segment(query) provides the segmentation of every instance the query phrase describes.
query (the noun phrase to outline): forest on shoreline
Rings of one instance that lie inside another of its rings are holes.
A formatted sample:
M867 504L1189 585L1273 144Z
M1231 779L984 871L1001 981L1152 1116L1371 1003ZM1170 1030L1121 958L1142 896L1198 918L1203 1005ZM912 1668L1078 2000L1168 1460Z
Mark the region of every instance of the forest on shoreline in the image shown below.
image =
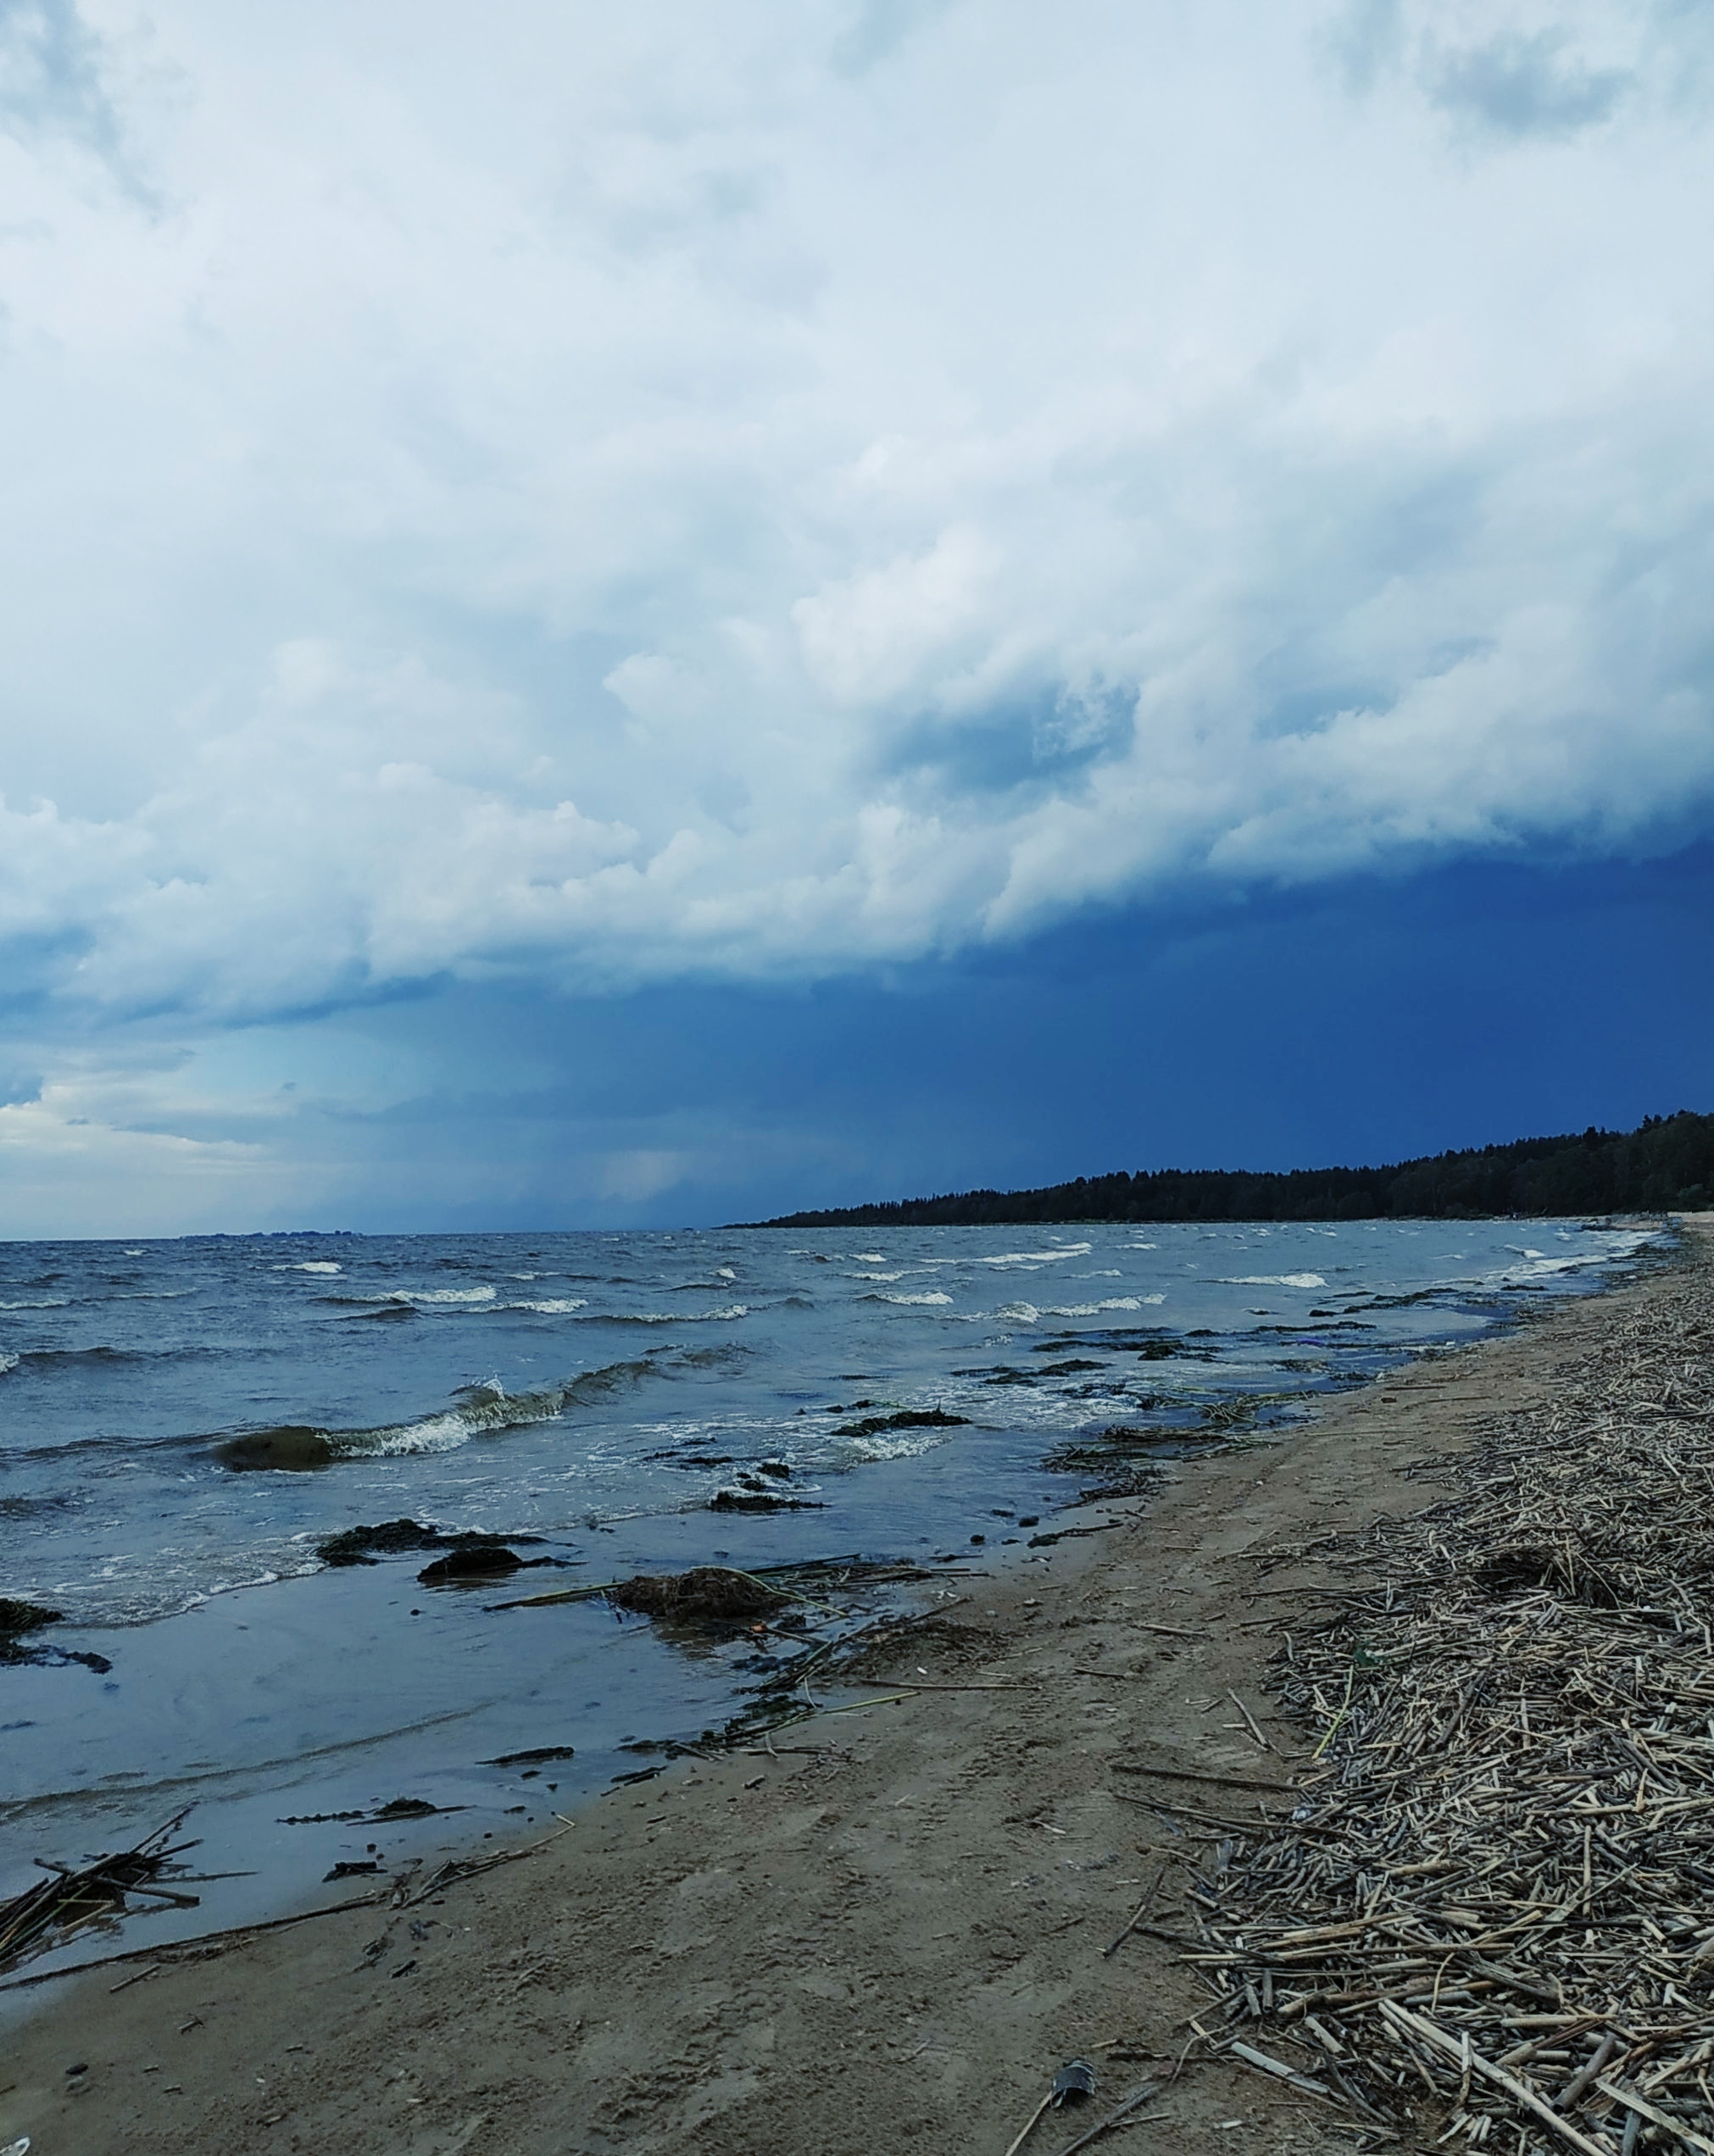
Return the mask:
M801 1227L969 1225L1071 1221L1347 1220L1369 1219L1585 1215L1692 1210L1714 1206L1714 1117L1683 1110L1667 1117L1647 1117L1635 1131L1617 1133L1592 1126L1581 1134L1531 1138L1372 1167L1335 1167L1277 1172L1205 1170L1121 1170L1036 1189L1007 1192L986 1189L789 1214L751 1225Z

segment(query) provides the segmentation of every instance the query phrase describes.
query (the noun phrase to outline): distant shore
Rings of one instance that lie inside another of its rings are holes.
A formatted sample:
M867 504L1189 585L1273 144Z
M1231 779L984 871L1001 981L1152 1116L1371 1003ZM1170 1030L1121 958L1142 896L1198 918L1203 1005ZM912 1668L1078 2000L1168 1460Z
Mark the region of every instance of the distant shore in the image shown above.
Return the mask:
M1162 1866L1260 1817L1310 1744L1269 1703L1268 1655L1330 1579L1318 1543L1431 1501L1436 1485L1405 1475L1411 1463L1481 1442L1500 1419L1552 1400L1561 1366L1656 1308L1714 1305L1707 1220L1688 1224L1681 1262L1605 1295L1565 1302L1506 1338L1416 1364L1326 1405L1311 1425L1182 1464L1156 1500L1083 1508L1066 1523L1090 1531L948 1586L935 1613L878 1646L861 1686L817 1703L839 1708L733 1754L681 1759L656 1781L587 1803L554 1842L403 1909L381 1905L49 1985L0 2064L0 2145L28 2132L39 2149L192 2156L346 2147L437 2156L698 2150L699 2156L865 2156L882 2147L999 2156L1068 2057L1089 2059L1102 2084L1087 2119L1149 2081L1150 2150L1188 2156L1236 2119L1245 2152L1298 2156L1350 2144L1322 2131L1336 2114L1227 2054L1172 2074L1210 1993L1147 1922L1109 1953ZM1070 2115L1038 2130L1043 2156L1072 2137ZM1177 1871L1159 1890L1161 1911L1183 1895Z
M1333 1166L1277 1172L1238 1170L1119 1170L1036 1188L1001 1191L990 1188L792 1214L753 1225L796 1228L1071 1224L1074 1223L1346 1222L1367 1220L1542 1218L1687 1211L1714 1204L1714 1117L1683 1110L1668 1117L1650 1117L1629 1133L1597 1130L1458 1150L1383 1164Z

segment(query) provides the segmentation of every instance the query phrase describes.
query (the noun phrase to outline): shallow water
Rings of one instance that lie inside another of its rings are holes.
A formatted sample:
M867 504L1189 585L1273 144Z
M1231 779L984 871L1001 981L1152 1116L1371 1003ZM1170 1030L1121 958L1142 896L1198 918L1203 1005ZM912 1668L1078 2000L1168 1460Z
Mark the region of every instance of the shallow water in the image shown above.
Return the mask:
M204 1238L145 1244L0 1244L0 1592L51 1603L71 1620L37 1638L111 1664L0 1667L0 1893L18 1891L36 1853L68 1859L133 1838L190 1802L201 1869L254 1874L207 1886L202 1909L142 1921L159 1940L239 1920L315 1885L335 1861L402 1854L522 1825L643 1761L623 1747L723 1722L754 1650L742 1642L690 1653L598 1602L498 1612L492 1603L541 1589L723 1558L746 1566L849 1552L973 1562L1088 1483L1043 1464L1116 1423L1172 1448L1210 1420L1263 1428L1411 1354L1471 1342L1544 1297L1596 1287L1651 1239L1572 1223L1490 1222L726 1232L534 1236ZM331 1571L315 1546L339 1529L399 1516L509 1536L543 1568L477 1591L420 1587L418 1555ZM404 1797L465 1809L409 1825L284 1822ZM509 1752L566 1744L576 1756L535 1772L482 1764ZM719 1492L786 1496L803 1509L763 1514L710 1510ZM891 1417L933 1409L962 1422L898 1426Z

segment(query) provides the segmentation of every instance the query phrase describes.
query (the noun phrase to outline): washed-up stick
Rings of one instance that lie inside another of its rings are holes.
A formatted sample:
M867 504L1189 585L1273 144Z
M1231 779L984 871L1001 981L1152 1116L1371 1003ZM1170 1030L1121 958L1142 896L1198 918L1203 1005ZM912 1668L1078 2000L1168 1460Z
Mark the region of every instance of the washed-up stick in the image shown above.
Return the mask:
M188 1958L195 1950L243 1938L252 1934L273 1931L381 1903L389 1898L382 1893L370 1893L284 1917L243 1924L184 1939L115 1953L0 1981L0 1992L25 1988L168 1953ZM164 1962L163 1969L175 1964Z
M1058 2156L1074 2156L1100 2137L1121 2124L1160 2090L1161 2084L1155 2081L1146 2083L1132 2092L1111 2111L1058 2153Z
M1136 1912L1121 1931L1102 1952L1103 1958L1110 1958L1131 1935L1142 1925L1151 1909L1156 1895L1167 1868L1167 1862L1163 1860L1157 1870L1143 1900Z
M1042 2098L1023 2126L1008 2147L1004 2156L1016 2156L1036 2126L1053 2103L1053 2092L1051 2088Z

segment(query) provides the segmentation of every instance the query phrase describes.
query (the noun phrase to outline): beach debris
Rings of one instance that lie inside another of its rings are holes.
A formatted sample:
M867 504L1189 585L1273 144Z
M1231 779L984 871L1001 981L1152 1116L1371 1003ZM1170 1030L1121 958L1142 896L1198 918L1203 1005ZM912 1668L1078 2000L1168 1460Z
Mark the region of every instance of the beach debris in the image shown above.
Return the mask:
M67 1650L31 1636L46 1627L65 1620L63 1612L14 1598L0 1596L0 1664L60 1665L75 1663L105 1675L113 1667L109 1659L96 1653Z
M721 1488L710 1499L708 1509L716 1512L774 1513L787 1510L826 1509L820 1501L786 1497L761 1487L742 1486L737 1489Z
M1049 2087L1023 2126L1009 2146L1004 2156L1015 2156L1049 2109L1082 2102L1094 2095L1097 2083L1094 2070L1087 2061L1073 2058L1060 2067L1055 2075Z
M28 2156L31 2145L31 2136L25 2135L14 2141L0 2152L0 2156Z
M537 1765L559 1760L569 1759L575 1756L575 1748L568 1744L535 1748L506 1754L480 1761L479 1764L497 1767L510 1767L524 1765Z
M342 1879L359 1876L375 1876L382 1873L386 1867L378 1860L371 1859L361 1860L338 1860L323 1876L323 1884Z
M276 1823L292 1825L341 1823L363 1823L384 1824L460 1811L469 1808L460 1805L441 1807L422 1799L398 1798L376 1809L342 1810L324 1814L288 1815L279 1819Z
M904 1409L886 1414L865 1416L854 1422L838 1426L834 1434L839 1436L861 1438L909 1429L968 1426L970 1419L936 1408L929 1409Z
M1280 1705L1311 1734L1314 1748L1285 1797L1255 1820L1233 1820L1222 1858L1192 1881L1197 1937L1177 1934L1182 1956L1216 1995L1213 2048L1393 2131L1426 2098L1444 2141L1516 2150L1615 2156L1650 2137L1714 2152L1714 1321L1706 1277L1692 1277L1604 1321L1593 1347L1566 1354L1547 1398L1491 1416L1471 1451L1422 1467L1452 1492L1416 1514L1316 1544L1314 1561L1341 1583L1295 1590L1313 1614L1293 1622L1273 1664Z
M677 1624L726 1624L749 1620L777 1612L793 1598L755 1575L728 1568L702 1565L681 1573L642 1574L609 1587L607 1598L622 1609Z
M1093 2067L1082 2059L1072 2059L1060 2067L1055 2075L1049 2093L1053 2107L1058 2109L1085 2101L1096 2092L1097 2079Z
M1167 1862L1164 1859L1158 1868L1145 1895L1135 1913L1124 1928L1102 1952L1103 1959L1110 1959L1134 1931L1144 1924L1151 1909L1167 1868Z
M539 1543L540 1536L520 1534L502 1538L473 1531L448 1531L404 1517L372 1525L359 1525L323 1539L316 1545L316 1553L326 1565L332 1568L376 1564L383 1556L434 1550L453 1551L470 1548L489 1548L499 1542Z
M171 1844L170 1838L182 1824L187 1811L181 1811L131 1848L97 1859L79 1870L44 1859L35 1860L49 1875L0 1907L0 1970L13 1966L31 1951L52 1948L70 1933L89 1925L115 1921L126 1914L132 1896L181 1909L199 1906L200 1897L157 1883L168 1862L196 1843Z
M524 1568L526 1562L504 1543L484 1538L459 1542L459 1546L417 1572L418 1583L426 1586L445 1586L489 1581Z

